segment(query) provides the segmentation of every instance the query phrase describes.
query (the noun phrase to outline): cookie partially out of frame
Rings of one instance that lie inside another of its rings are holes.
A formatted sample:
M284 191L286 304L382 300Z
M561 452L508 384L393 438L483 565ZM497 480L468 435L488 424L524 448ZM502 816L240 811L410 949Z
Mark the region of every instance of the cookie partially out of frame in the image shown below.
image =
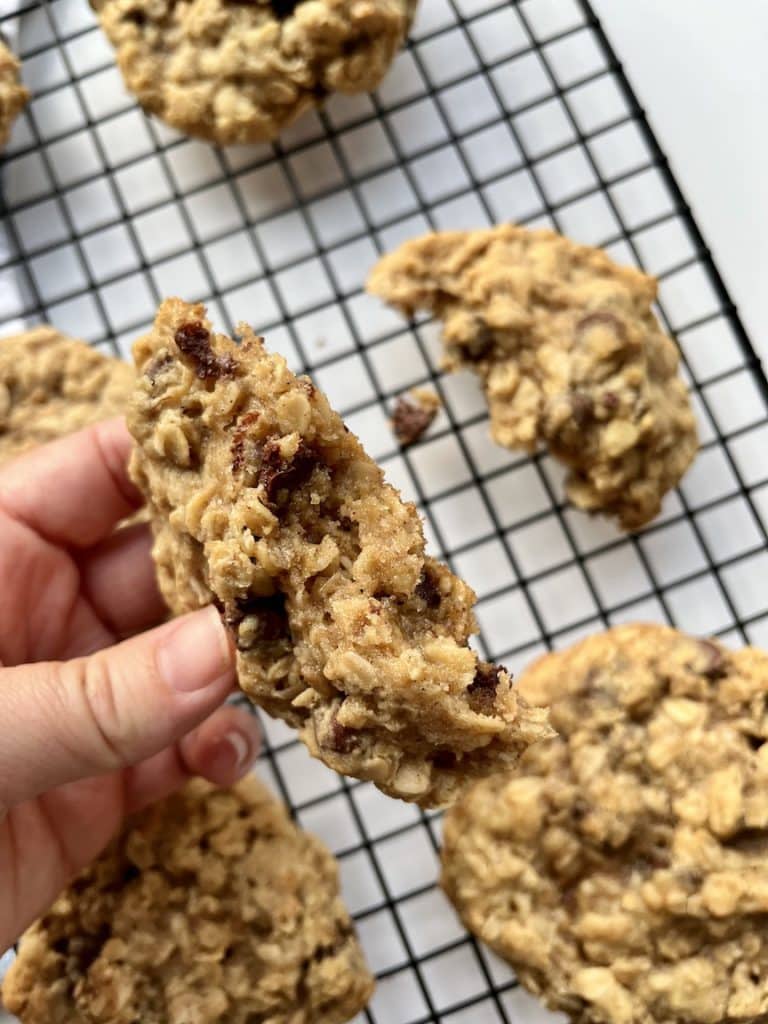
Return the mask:
M318 105L329 93L369 92L378 86L406 36L417 0L128 0L91 0L104 29L116 49L118 62L126 83L144 109L183 132L223 144L271 140L302 113Z
M695 422L684 384L678 373L679 355L675 344L663 332L651 308L656 295L656 281L634 269L615 265L602 250L581 246L550 231L503 225L486 230L433 233L410 241L382 259L370 276L368 289L409 315L422 308L442 318L448 368L468 368L480 375L489 404L492 437L503 446L533 452L542 444L569 469L566 487L569 498L578 507L615 516L624 529L636 529L657 516L664 494L677 484L695 456L698 446Z
M293 376L280 356L270 354L248 326L240 325L241 345L213 331L202 306L171 299L161 304L153 330L134 345L138 384L127 422L137 444L132 475L147 499L155 533L154 553L161 592L176 614L216 601L236 636L239 685L254 702L299 730L311 752L340 773L372 781L388 794L427 805L448 803L468 780L513 765L526 745L549 733L545 712L521 702L503 668L483 662L467 643L475 628L473 591L445 566L426 555L422 524L414 505L405 503L309 378Z
M134 372L129 364L101 353L85 343L68 338L50 326L41 326L16 336L0 339L0 464L36 446L74 432L101 420L125 413L134 381Z
M354 1016L366 1003L374 987L347 912L340 899L336 863L324 845L292 824L284 808L253 778L220 792L201 780L190 782L185 790L140 815L96 863L77 878L48 913L23 936L17 958L3 984L4 1004L26 1024L295 1024L340 1024Z
M558 738L528 750L517 773L478 782L448 813L444 829L443 884L467 927L510 963L524 986L579 1024L742 1024L766 1020L768 996L768 655L754 649L731 651L660 626L622 626L539 660L519 681L529 701L547 703Z
M10 135L13 122L29 99L29 91L20 83L20 62L0 38L0 148L6 144Z

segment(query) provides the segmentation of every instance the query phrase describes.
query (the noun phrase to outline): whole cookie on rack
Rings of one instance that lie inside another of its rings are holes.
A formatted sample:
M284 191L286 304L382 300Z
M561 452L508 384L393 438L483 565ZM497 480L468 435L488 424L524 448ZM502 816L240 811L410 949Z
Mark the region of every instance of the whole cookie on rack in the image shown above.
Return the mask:
M433 233L410 241L382 259L369 277L369 290L408 314L424 309L442 318L447 367L469 367L481 377L489 403L492 436L500 445L533 452L542 443L568 467L567 494L576 507L615 515L624 529L637 529L658 514L663 495L675 486L695 456L698 447L696 427L684 383L678 375L679 354L675 345L662 331L652 311L656 282L636 270L615 265L603 251L578 245L552 232L505 225L476 231Z
M481 661L467 643L475 627L472 589L425 553L423 528L415 507L401 499L309 378L293 376L281 357L269 354L249 327L240 325L241 346L213 332L203 307L172 299L162 303L152 332L133 347L139 379L128 422L137 444L132 475L147 498L156 538L154 552L161 591L176 614L216 601L237 637L239 685L256 704L298 729L310 752L341 773L372 781L386 793L427 805L448 803L468 779L513 765L527 744L549 733L545 712L521 702L504 669Z
M36 446L68 434L99 421L125 412L134 382L133 368L127 363L105 355L83 342L71 339L49 326L39 326L19 335L0 339L0 463Z
M442 883L468 928L511 963L523 985L580 1024L719 1024L763 1020L768 1008L768 784L768 655L750 648L732 652L712 642L693 639L663 626L621 626L540 660L520 679L521 690L530 701L551 704L551 718L559 738L529 749L515 775L498 775L474 785L446 816Z
M0 37L0 148L6 144L10 135L12 124L29 99L29 91L20 83L20 63Z
M348 914L339 896L337 864L324 845L292 824L286 812L253 777L224 792L200 780L136 818L90 869L81 874L59 898L50 911L23 936L18 955L3 985L4 1004L26 1024L253 1024L340 1024L354 1016L367 1002L374 987Z
M418 0L90 0L117 52L117 60L127 85L147 112L155 114L180 131L222 144L271 140L306 110L316 107L329 94L367 92L377 88L406 36Z

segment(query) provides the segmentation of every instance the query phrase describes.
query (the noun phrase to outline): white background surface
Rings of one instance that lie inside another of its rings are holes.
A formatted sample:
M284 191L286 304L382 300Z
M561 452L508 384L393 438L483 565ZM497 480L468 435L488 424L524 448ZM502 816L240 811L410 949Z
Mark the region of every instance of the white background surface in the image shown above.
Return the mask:
M768 44L768 2L760 0L593 0L593 7L601 19L683 189L749 331L764 360L768 358L768 64L764 58Z

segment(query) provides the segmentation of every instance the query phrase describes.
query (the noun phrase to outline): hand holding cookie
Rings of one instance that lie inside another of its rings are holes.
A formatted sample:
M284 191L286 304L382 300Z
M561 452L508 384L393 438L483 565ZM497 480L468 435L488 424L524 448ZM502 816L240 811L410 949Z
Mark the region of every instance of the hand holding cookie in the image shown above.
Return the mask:
M131 440L121 420L112 420L30 452L0 471L0 572L5 583L0 598L0 721L0 946L5 949L38 914L45 910L71 877L100 853L128 815L180 788L191 775L201 775L220 785L232 784L247 769L259 745L254 718L241 710L219 707L234 684L234 651L216 612L208 608L160 626L166 612L154 581L148 526L140 524L115 531L115 525L134 511L142 501L125 474Z

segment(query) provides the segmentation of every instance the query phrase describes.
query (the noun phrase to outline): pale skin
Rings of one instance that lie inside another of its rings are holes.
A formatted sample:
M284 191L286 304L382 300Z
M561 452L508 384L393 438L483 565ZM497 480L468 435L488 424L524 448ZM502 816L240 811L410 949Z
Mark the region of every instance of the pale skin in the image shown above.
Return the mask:
M218 785L231 785L248 770L259 748L256 720L244 710L221 705L235 684L233 643L211 607L161 625L166 614L154 581L148 526L114 527L142 503L125 470L132 442L121 419L101 424L36 450L0 468L0 844L0 954L47 908L68 881L102 851L127 816L179 788L193 775L202 775Z

